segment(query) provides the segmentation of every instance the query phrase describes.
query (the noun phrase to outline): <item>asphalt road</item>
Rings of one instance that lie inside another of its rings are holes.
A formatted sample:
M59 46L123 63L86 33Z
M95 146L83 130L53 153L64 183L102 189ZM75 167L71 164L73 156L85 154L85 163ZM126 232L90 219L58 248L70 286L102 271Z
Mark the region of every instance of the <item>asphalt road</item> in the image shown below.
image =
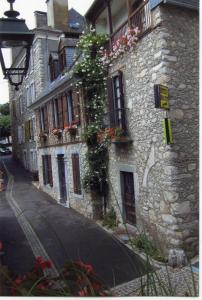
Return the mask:
M144 272L144 268L142 260L125 246L108 234L93 222L71 209L66 208L58 204L51 197L35 188L32 184L28 173L15 161L10 156L1 158L14 179L12 190L12 199L19 208L18 214L19 214L18 222L12 208L12 202L7 201L5 192L0 194L0 240L2 240L5 246L5 254L3 258L3 263L7 264L9 268L18 272L28 271L34 262L34 257L32 251L35 247L34 243L38 240L46 253L53 262L58 271L64 264L67 260L80 260L93 266L95 271L101 280L110 287L126 282L138 277ZM26 226L32 228L31 234L28 229L28 237L30 237L29 244L19 224L21 221L21 216L27 220L24 224L24 231L26 231ZM32 230L36 237L32 238ZM37 252L39 248L36 247L35 256Z

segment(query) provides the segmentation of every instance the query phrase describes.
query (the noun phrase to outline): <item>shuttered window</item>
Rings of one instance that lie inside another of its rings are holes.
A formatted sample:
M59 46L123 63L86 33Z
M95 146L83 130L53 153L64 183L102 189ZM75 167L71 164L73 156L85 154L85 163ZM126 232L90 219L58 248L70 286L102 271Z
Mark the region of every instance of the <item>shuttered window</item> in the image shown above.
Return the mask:
M45 106L41 108L41 118L42 126L42 130L44 130L44 132L48 133L49 129L48 118L48 112L46 104Z
M72 165L73 179L74 193L80 195L82 194L81 189L81 184L80 173L80 169L79 156L76 152L75 154L72 154Z
M73 91L72 94L73 110L73 122L79 124L80 124L80 106L79 93L78 95L76 91Z
M127 128L126 128L125 107L124 93L123 84L123 74L120 70L115 77L113 77L108 79L108 100L109 106L110 126L113 127L119 127L123 129L126 133Z
M64 126L69 124L68 108L67 95L68 94L63 94L62 98L63 112L63 127L66 127Z
M63 100L61 96L58 100L58 124L60 129L63 129L63 104L62 100Z
M71 91L69 91L67 95L68 107L68 114L69 124L70 124L72 123L74 118L73 105L73 92Z
M51 187L53 187L53 183L52 170L52 164L51 155L43 155L42 158L43 174L43 179L44 185L46 185L50 184Z

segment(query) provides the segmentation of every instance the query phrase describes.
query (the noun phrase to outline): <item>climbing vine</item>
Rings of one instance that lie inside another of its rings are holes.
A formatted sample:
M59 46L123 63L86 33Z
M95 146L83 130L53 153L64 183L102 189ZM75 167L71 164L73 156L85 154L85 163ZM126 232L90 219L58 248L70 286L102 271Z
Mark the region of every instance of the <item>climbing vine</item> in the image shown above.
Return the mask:
M82 86L85 93L86 103L85 107L88 124L84 132L83 136L87 144L88 148L86 156L83 178L83 184L84 188L89 189L97 194L102 196L106 193L107 189L108 156L108 148L106 142L100 143L98 136L102 128L102 121L106 103L106 91L107 69L101 60L104 47L108 40L107 34L96 34L94 29L92 29L87 33L82 35L77 46L80 50L82 54L81 61L75 64L74 74L78 79L77 87Z

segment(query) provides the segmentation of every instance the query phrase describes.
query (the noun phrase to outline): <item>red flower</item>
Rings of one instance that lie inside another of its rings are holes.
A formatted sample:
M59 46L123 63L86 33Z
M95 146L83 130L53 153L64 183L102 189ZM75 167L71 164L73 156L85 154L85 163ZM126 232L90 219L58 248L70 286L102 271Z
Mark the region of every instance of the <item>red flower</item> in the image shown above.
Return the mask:
M99 290L101 288L101 284L95 282L93 283L92 284L92 288L95 290Z
M79 291L78 295L82 297L85 296L89 295L88 294L87 290L84 289L84 290Z
M16 278L14 283L16 284L14 285L20 285L23 281L21 277L18 277Z
M86 271L88 273L92 273L93 271L93 267L90 265L84 264L84 263L80 261L76 263L76 264Z
M41 290L45 290L46 288L46 287L43 283L39 283L37 286L37 288Z
M35 267L36 269L41 268L42 270L49 269L52 267L52 262L48 260L44 261L42 257L40 255L37 259L37 262Z

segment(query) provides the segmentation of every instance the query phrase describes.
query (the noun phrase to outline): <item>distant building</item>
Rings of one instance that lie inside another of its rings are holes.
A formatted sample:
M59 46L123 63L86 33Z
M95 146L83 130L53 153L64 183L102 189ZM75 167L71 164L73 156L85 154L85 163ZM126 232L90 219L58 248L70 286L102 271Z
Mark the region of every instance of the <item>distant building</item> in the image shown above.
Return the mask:
M34 174L38 174L37 142L36 120L34 112L31 106L36 102L41 95L51 89L52 82L59 74L61 64L65 63L66 58L72 61L74 53L75 44L75 40L72 40L68 53L63 52L67 48L61 49L60 57L57 53L60 38L64 39L66 32L71 32L72 36L78 37L78 32L84 29L84 20L82 16L73 9L68 10L68 5L67 1L62 1L58 10L56 1L49 0L51 1L47 1L47 13L39 11L35 12L36 27L33 31L35 35L31 51L30 64L28 73L19 91L15 91L11 86L10 91L10 96L12 120L13 151L13 155L22 162L25 168ZM24 58L24 51L13 51L13 66L19 66L22 62Z

